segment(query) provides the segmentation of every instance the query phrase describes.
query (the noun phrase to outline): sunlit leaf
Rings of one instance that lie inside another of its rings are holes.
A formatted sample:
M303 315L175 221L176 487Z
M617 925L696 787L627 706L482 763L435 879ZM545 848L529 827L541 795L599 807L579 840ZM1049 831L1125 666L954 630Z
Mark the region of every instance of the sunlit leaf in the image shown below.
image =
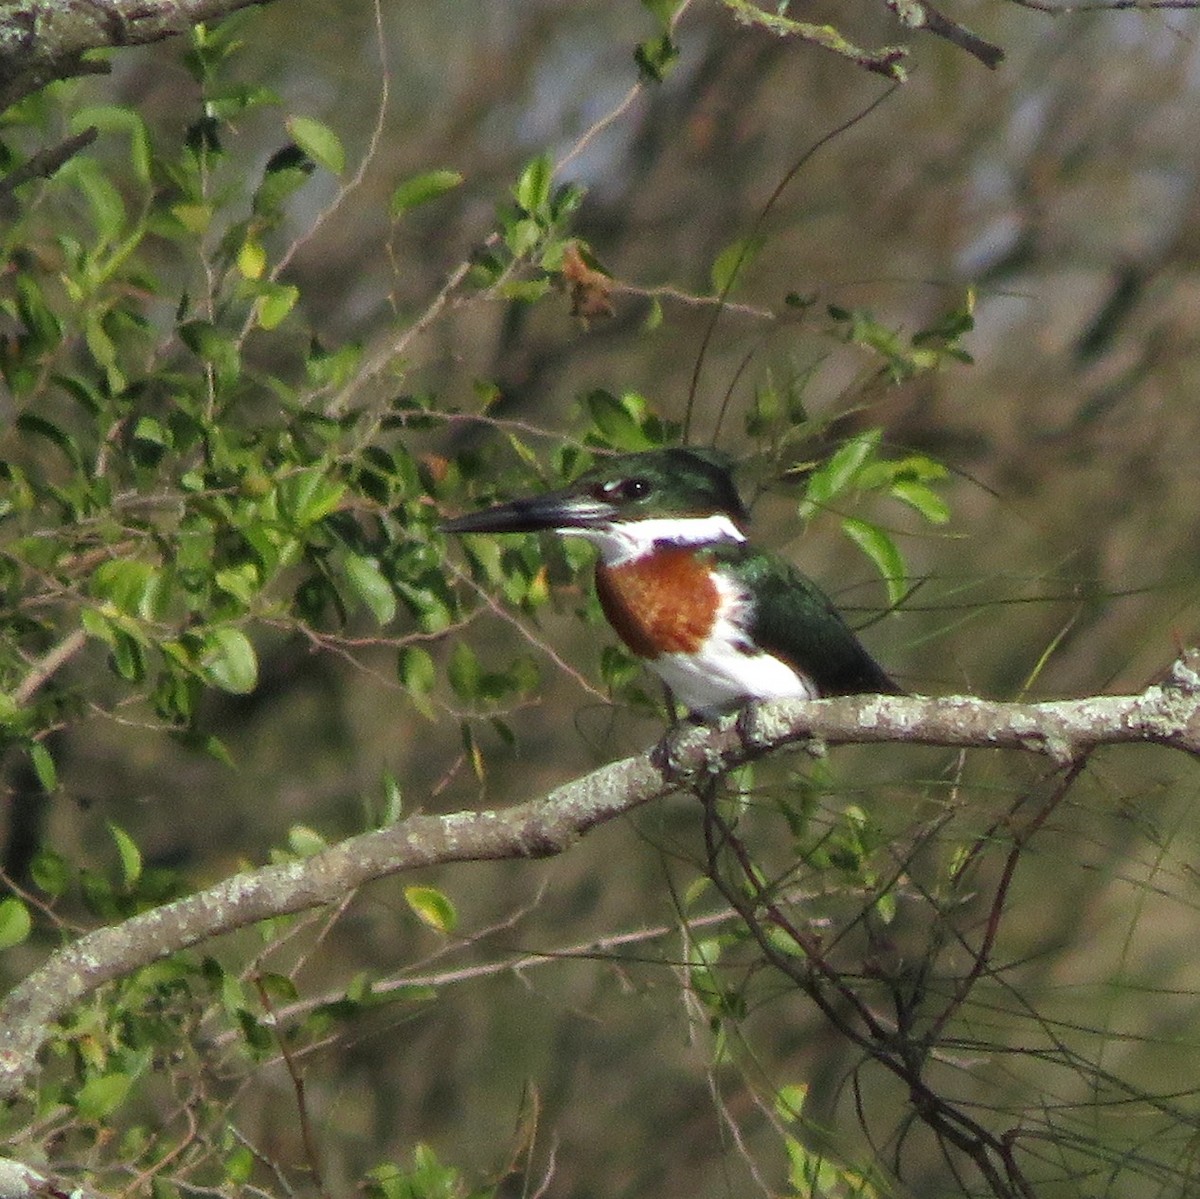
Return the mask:
M434 887L413 885L406 887L404 892L406 901L415 914L429 927L444 934L451 934L457 926L458 917L455 905L443 892Z
M130 1075L118 1071L88 1079L75 1095L75 1107L80 1117L89 1120L101 1120L112 1114L125 1100L134 1081Z
M395 618L397 603L395 592L376 559L354 554L347 554L344 565L348 581L357 596L370 610L381 627Z
M732 290L739 277L755 259L765 242L761 235L737 240L720 252L715 260L711 269L711 280L713 292L718 295L723 295Z
M434 199L459 186L463 181L463 176L457 171L441 169L431 171L409 178L397 186L392 195L389 207L390 215L395 219L411 209Z
M544 211L549 201L553 172L552 160L548 154L543 154L530 162L523 170L514 189L514 195L521 208L530 215L536 215Z
M205 676L215 685L225 691L236 694L246 694L254 690L257 683L258 670L257 657L252 644L244 632L234 626L225 626L211 630L205 635L202 665Z
M127 889L135 886L142 874L143 863L140 850L129 834L113 822L109 821L108 828L116 846L121 866L123 884Z
M907 568L903 556L891 536L875 525L852 518L842 520L842 530L873 562L886 583L889 600L892 604L898 603L904 596L907 586Z
M56 790L58 783L56 766L51 753L40 741L35 741L29 744L29 755L40 785L45 793L50 794Z
M32 927L32 920L28 909L24 902L12 895L0 900L0 949L6 949L24 942L29 935Z
M340 175L345 168L345 151L339 138L328 126L312 118L295 115L287 119L286 126L294 141L309 158L335 175Z
M288 844L293 853L302 858L308 858L314 856L327 848L327 842L320 834L308 826L298 824L292 826L288 832Z

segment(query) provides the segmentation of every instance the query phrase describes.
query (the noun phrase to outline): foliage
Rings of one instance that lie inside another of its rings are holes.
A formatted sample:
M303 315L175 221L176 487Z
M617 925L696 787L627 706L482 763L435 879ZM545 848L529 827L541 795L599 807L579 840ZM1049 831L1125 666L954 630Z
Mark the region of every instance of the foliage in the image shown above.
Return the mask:
M656 290L609 274L586 239L587 191L541 146L488 194L495 211L472 252L377 344L323 326L295 258L305 241L363 181L349 136L245 79L242 40L255 14L194 28L181 61L191 80L186 119L172 131L72 80L29 95L3 115L3 167L23 181L2 235L0 366L12 410L0 443L0 739L13 775L25 770L43 795L63 795L70 739L117 724L234 766L211 712L224 695L248 701L273 681L272 655L297 646L371 671L380 652L419 729L456 725L460 764L484 795L496 763L522 748L514 716L566 669L540 627L566 608L594 627L603 617L582 576L587 550L531 538L471 538L451 555L437 526L443 513L566 482L602 454L676 444L688 423L677 402L643 394L634 378L580 386L567 418L515 419L500 376L429 385L422 338L457 314L499 312L511 330L551 315L587 322L636 311L647 346L660 349L694 311L722 313L770 266L771 235L754 230L693 267L705 290ZM887 819L817 758L800 768L756 766L700 786L704 849L674 850L682 949L671 962L703 1030L716 1107L755 1178L770 1173L780 1194L876 1197L904 1184L901 1160L913 1127L996 1196L1027 1193L1016 1146L1064 1133L1061 1172L1174 1179L1187 1169L1108 1123L1088 1143L1086 1104L1006 1140L944 1081L947 1053L1021 1052L1045 1031L1035 1055L1167 1130L1187 1127L1188 1115L1124 1084L1032 1013L978 1037L975 1026L1010 1001L995 943L1017 862L1076 780L1028 788L1002 820L958 804L966 769L942 766L910 787L918 818ZM303 969L326 951L343 909L314 917L279 916L232 938L132 968L56 1029L42 1075L4 1112L4 1135L15 1155L81 1163L97 1185L177 1193L291 1190L303 1174L325 1187L305 1082L326 1047L439 1005L455 973L385 979L382 968L305 987ZM976 294L967 288L914 333L868 309L789 294L762 319L790 324L793 360L763 364L724 402L741 420L734 441L759 497L782 496L812 539L840 534L889 607L902 610L914 591L910 546L950 522L949 471L933 451L890 444L887 400L969 363ZM78 852L47 834L0 903L0 941L12 977L83 929L155 910L203 885L199 872L160 861L119 820L107 820L107 840ZM825 1126L809 1077L759 1071L755 1014L800 996L860 1058L852 1080L876 1067L903 1087L888 1154L849 1145ZM408 1199L493 1195L510 1176L530 1191L542 1164L535 1114L525 1113L510 1146L477 1172L448 1165L414 1133L406 1156L360 1171L365 1194ZM406 884L389 915L435 958L481 941L469 892L439 878ZM477 181L436 159L389 187L377 206L392 228L440 220ZM734 22L825 49L890 78L903 78L902 49L862 50L839 30L727 0ZM297 1130L294 1169L228 1119L241 1093L282 1076ZM578 671L591 694L659 722L665 706L629 654L607 641ZM686 5L649 4L652 32L630 51L645 89L670 81L683 52L677 27ZM737 1074L772 1137L769 1149L748 1150L719 1096L724 1075ZM303 863L331 847L329 831L295 820L266 860ZM402 819L402 785L388 773L362 808L362 828L388 827ZM30 169L43 146L94 128L100 137L43 175ZM270 128L271 151L259 161L239 141L251 121ZM252 867L240 847L218 870ZM1005 1118L1019 1105L988 1092Z

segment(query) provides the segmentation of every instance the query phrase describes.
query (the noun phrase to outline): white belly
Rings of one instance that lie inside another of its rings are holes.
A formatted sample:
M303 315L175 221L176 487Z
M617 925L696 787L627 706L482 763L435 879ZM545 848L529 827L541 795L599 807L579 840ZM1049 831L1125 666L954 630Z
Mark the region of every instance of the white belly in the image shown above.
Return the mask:
M752 699L800 698L818 699L818 692L811 682L780 660L765 654L746 654L729 641L714 639L697 654L663 654L645 663L660 676L678 700L694 713L709 718L731 710Z

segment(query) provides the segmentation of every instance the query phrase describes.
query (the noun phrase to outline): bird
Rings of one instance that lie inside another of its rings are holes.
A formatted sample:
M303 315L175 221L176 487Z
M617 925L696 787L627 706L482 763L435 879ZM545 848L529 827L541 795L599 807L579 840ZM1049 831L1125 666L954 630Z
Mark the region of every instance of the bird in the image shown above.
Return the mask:
M788 560L754 547L746 537L749 518L733 480L729 460L717 451L692 447L668 447L606 457L563 489L515 500L444 522L442 530L451 534L487 534L553 531L564 537L581 537L596 547L595 587L605 617L627 648L661 679L695 720L710 721L758 700L904 693L866 649L824 592Z

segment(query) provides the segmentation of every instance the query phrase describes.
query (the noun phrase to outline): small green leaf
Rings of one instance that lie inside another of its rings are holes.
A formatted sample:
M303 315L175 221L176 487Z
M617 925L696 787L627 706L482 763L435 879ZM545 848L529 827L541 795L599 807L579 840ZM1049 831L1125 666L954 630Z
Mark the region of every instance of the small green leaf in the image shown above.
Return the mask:
M725 295L732 289L739 276L751 263L764 245L765 239L760 236L739 239L732 243L719 253L711 269L711 281L714 294Z
M127 890L135 886L141 876L143 864L139 848L130 836L119 826L109 820L108 828L116 846L121 864L123 884Z
M345 484L327 478L323 469L313 467L287 477L279 483L278 488L281 509L297 526L306 527L324 518L336 510L345 491Z
M950 520L950 508L945 500L924 483L901 479L893 483L891 489L893 496L910 506L918 512L929 522L935 524L943 524Z
M553 171L552 160L548 154L543 154L530 162L523 170L514 190L515 198L524 212L532 216L543 214L549 202Z
M16 428L23 433L42 437L58 447L68 459L73 467L82 468L82 457L72 436L47 419L27 410L19 414L16 419Z
M10 896L0 900L0 949L6 949L24 942L30 934L32 923L29 911L25 904L18 898Z
M65 859L53 850L42 848L35 854L30 866L30 877L37 887L52 898L57 898L63 895L69 887L71 879L71 871Z
M879 527L853 518L847 518L842 521L843 532L873 561L886 583L889 599L892 604L898 603L905 595L907 568L903 557L893 539Z
M130 161L137 179L143 183L150 183L151 144L146 124L138 113L131 108L114 105L98 105L78 109L72 113L69 128L72 133L79 133L91 126L105 133L127 133L131 136Z
M246 635L239 629L229 625L210 630L204 637L204 648L201 660L201 667L208 680L221 689L234 694L246 694L254 690L257 683L257 658L253 646Z
M234 1184L246 1184L252 1176L256 1160L252 1151L244 1145L238 1144L225 1158L225 1173L227 1181Z
M482 676L482 671L476 654L468 643L460 640L454 646L447 669L447 676L451 686L457 695L466 702L478 698Z
M433 707L428 698L436 682L436 666L431 655L421 647L409 645L401 648L398 657L397 671L401 683L409 693L415 705L427 717L432 719L434 715Z
M41 742L34 741L29 744L29 754L35 773L42 788L46 794L52 794L57 788L58 781L56 768L52 755Z
M118 1072L90 1078L78 1091L75 1098L75 1105L80 1118L92 1120L102 1120L116 1110L124 1101L130 1090L133 1080L130 1075Z
M379 827L386 827L396 823L400 819L403 809L403 800L402 791L397 778L388 770L384 775L383 782L385 804L379 820Z
M535 302L549 292L551 285L549 278L542 277L537 279L527 280L513 280L506 283L501 287L500 292L502 298L518 302L529 303Z
M805 496L800 505L799 513L802 518L807 517L846 490L858 473L875 452L882 437L882 430L876 427L852 438L841 447L820 467L809 476L806 487Z
M320 834L308 826L298 824L292 826L288 832L288 844L293 853L302 858L308 858L314 856L327 848L327 842Z
M434 930L448 935L453 932L457 925L458 915L454 904L445 894L436 888L425 886L408 886L404 892L407 903L421 921Z
M667 77L679 56L679 49L669 33L665 32L645 40L635 48L634 58L643 79L650 82L660 83Z
M597 430L609 444L618 449L636 451L653 448L654 444L644 431L635 413L637 405L630 397L624 396L619 399L607 391L596 389L584 396L582 402L587 413Z
M248 280L257 280L262 278L266 267L266 254L260 242L253 238L248 238L241 247L238 253L236 261L237 267L242 276Z
M295 307L300 295L298 287L288 284L268 284L265 289L264 294L259 298L256 316L259 326L266 330L275 329Z
M345 168L345 153L340 139L328 126L311 118L300 116L292 116L287 119L286 126L294 141L309 158L335 175L340 175Z
M395 219L414 207L432 200L459 186L463 181L463 176L457 171L441 169L424 173L410 178L398 185L391 197L389 208L391 217Z
M397 603L395 592L380 567L377 559L348 553L344 565L348 581L357 596L370 610L381 627L395 618Z

